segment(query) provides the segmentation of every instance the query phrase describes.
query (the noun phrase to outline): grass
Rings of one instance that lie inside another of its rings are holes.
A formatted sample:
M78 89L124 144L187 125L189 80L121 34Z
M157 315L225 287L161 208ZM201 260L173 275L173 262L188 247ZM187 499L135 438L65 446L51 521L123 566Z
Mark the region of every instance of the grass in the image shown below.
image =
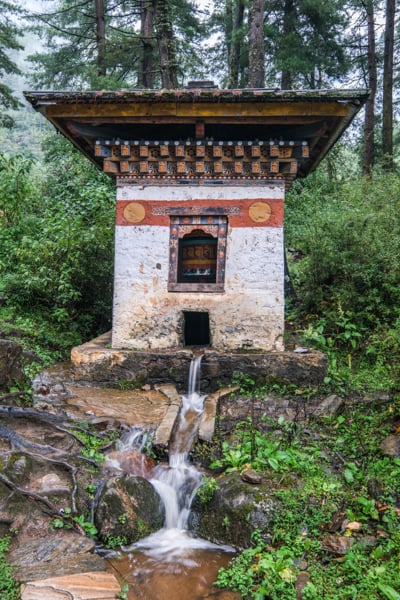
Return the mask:
M214 465L233 471L249 465L260 472L274 473L279 483L275 496L281 506L269 535L269 543L264 542L266 532L256 530L253 534L253 544L236 557L227 568L220 571L216 585L237 591L246 599L296 600L296 581L301 570L307 582L302 592L303 600L400 600L400 458L383 455L380 442L398 430L399 401L394 399L382 405L349 403L340 415L294 424L260 418L259 423L243 422L222 446L222 456ZM328 535L349 545L344 554L333 553L324 545Z

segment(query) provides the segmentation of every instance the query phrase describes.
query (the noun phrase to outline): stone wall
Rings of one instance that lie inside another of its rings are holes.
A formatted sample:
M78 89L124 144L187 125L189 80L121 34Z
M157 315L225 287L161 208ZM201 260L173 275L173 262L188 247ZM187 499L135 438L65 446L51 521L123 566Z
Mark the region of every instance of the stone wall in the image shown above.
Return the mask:
M81 346L72 349L71 358L75 379L95 382L106 385L117 385L120 381L129 382L138 388L146 384L152 385L170 383L174 383L181 392L186 392L190 365L193 355L189 349L158 351L142 351L115 349L109 347L109 334L104 335ZM327 357L316 350L303 353L291 352L233 353L224 352L220 353L207 348L202 361L200 389L206 393L213 391L232 382L232 374L236 371L242 372L261 384L273 380L300 385L316 385L322 382L327 373Z
M217 350L255 349L260 350L283 350L284 317L283 204L284 189L281 182L273 182L269 185L250 187L228 186L224 187L208 186L153 186L143 187L126 185L118 187L112 347L142 350L176 348L184 346L183 324L185 311L208 312L210 325L210 345ZM227 214L226 259L223 291L168 291L170 272L170 213L179 209L188 214Z

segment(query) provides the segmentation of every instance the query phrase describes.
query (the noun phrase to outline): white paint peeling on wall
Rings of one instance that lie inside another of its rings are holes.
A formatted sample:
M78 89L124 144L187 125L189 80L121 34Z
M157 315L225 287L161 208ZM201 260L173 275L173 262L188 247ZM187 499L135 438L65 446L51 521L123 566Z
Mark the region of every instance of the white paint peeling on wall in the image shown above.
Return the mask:
M257 199L261 197L276 199L282 199L284 196L284 184L280 180L267 185L245 186L209 186L205 185L199 186L157 186L153 185L145 186L123 186L117 188L117 200L126 200L181 201L183 202L195 199L202 200L209 200L213 204L219 200L239 200L244 198L251 199Z

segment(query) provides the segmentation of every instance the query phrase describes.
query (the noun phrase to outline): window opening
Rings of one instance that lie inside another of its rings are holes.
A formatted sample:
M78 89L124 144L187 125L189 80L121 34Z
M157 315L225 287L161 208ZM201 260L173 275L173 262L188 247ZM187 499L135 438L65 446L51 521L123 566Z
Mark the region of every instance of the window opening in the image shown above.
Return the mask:
M170 253L168 290L174 292L224 292L227 227L227 217L223 215L183 215L170 217Z
M205 346L210 345L209 316L208 312L200 312L184 311L184 346Z
M216 283L217 261L217 239L200 229L196 229L179 240L178 255L178 283Z

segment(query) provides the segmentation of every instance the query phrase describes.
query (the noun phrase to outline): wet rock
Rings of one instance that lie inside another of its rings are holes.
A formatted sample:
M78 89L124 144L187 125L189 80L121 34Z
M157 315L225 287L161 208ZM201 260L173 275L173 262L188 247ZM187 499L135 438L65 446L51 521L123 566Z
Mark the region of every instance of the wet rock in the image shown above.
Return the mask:
M334 394L332 394L323 400L314 410L313 415L317 417L332 416L339 413L342 408L343 408L344 404L344 400L340 397Z
M95 514L95 522L101 540L107 545L131 544L161 528L164 521L164 507L160 498L151 484L145 479L139 476L125 474L120 477L116 477L109 479L101 491Z
M218 488L210 501L203 504L197 496L194 500L189 521L189 528L199 535L216 543L228 544L238 548L243 548L251 545L251 536L254 529L260 529L268 538L268 532L279 506L278 502L272 498L273 490L269 482L262 483L256 487L244 482L238 473L233 473L226 475L222 475L217 480Z
M26 454L19 452L12 452L8 457L4 470L5 474L18 484L25 481L32 469L32 461Z
M256 472L252 469L248 468L249 469L244 469L240 474L241 479L245 482L252 484L259 484L263 481L261 475Z
M344 555L351 547L354 543L354 539L350 537L333 535L334 534L328 534L322 541L322 549L328 552L339 555Z
M377 543L377 539L375 536L371 535L366 535L359 538L359 540L360 544L365 547L372 547L376 545Z
M23 374L21 361L22 355L22 346L16 342L10 340L0 339L0 389L9 389L10 385L16 382L21 382L23 379Z
M94 553L94 542L86 537L72 532L63 531L49 534L44 538L27 540L24 544L13 550L8 555L8 561L13 567L13 574L17 581L24 582L51 577L84 572L105 570L105 560Z
M128 449L124 451L114 451L110 452L106 455L103 467L106 469L115 470L134 475L138 475L147 479L151 479L153 470L156 464L152 458L138 450L132 449Z
M389 435L381 444L381 448L383 453L387 456L391 457L396 458L400 457L400 436L396 435Z
M21 600L102 600L115 599L120 592L121 588L115 576L109 573L93 572L50 578L29 582L21 587Z
M69 485L64 481L55 473L49 473L40 478L36 482L36 486L38 490L39 494L46 496L56 495L55 496L61 495L70 494L71 490Z

